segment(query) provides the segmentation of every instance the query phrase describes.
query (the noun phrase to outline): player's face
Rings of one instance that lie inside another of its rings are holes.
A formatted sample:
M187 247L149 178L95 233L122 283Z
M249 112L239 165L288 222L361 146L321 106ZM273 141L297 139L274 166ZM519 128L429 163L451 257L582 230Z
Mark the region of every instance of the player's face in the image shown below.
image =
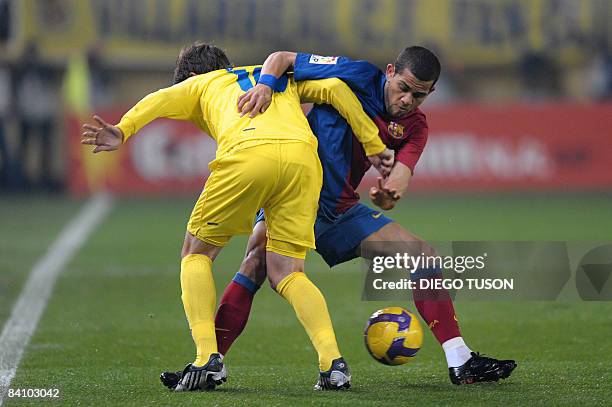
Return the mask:
M388 114L395 118L399 118L404 116L421 105L432 90L433 81L420 81L407 68L400 72L395 72L394 64L387 65L386 74L387 82L384 89L386 110Z

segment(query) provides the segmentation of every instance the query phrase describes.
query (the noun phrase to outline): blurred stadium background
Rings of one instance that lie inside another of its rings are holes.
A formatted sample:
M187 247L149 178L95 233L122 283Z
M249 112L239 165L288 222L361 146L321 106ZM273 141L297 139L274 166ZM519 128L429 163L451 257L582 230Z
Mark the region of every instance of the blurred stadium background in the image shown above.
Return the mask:
M117 197L113 211L65 269L18 371L12 387L60 387L65 404L115 404L129 401L136 405L194 403L199 396L187 395L179 400L161 392L156 377L160 369L179 368L192 352L180 301L177 261L187 217L208 173L207 165L214 155L214 142L186 123L163 121L152 123L118 153L94 156L78 143L81 124L95 112L113 121L148 92L169 85L176 56L183 45L202 39L223 47L235 64L258 64L276 49L367 59L384 69L406 45L421 44L434 50L442 60L442 75L436 90L422 106L430 125L429 140L407 197L390 215L428 240L612 240L612 2L605 0L170 0L0 0L0 326L7 320L30 270L90 195L105 190ZM410 397L426 404L563 403L579 400L588 404L603 404L612 392L610 363L612 327L610 303L457 303L457 309L467 341L475 349L520 360L518 372L504 387L463 390L450 389L441 352L430 334L416 362L404 368L383 368L370 360L361 342L361 329L370 313L386 305L410 305L361 302L362 265L354 260L332 271L313 253L306 268L327 297L339 337L356 375L355 393L325 396L310 393L315 356L288 306L265 286L255 301L252 320L228 358L232 375L226 391L209 399L217 404L396 403ZM239 237L216 262L218 294L236 271L243 254L245 239Z
M405 45L422 44L436 51L442 61L443 73L437 89L424 106L431 126L430 142L415 177L414 190L441 191L524 190L606 190L612 186L612 171L607 170L612 150L602 148L612 127L609 100L612 96L612 55L611 2L604 0L569 1L565 0L440 0L436 1L376 0L336 0L282 1L278 0L154 1L1 0L0 5L0 35L2 150L2 187L17 190L50 190L82 195L103 185L112 191L135 194L197 191L212 153L212 143L182 123L156 123L123 154L101 165L76 144L79 123L96 111L115 119L147 92L169 85L174 62L181 46L200 38L225 48L235 64L259 64L274 50L293 50L366 59L384 68Z

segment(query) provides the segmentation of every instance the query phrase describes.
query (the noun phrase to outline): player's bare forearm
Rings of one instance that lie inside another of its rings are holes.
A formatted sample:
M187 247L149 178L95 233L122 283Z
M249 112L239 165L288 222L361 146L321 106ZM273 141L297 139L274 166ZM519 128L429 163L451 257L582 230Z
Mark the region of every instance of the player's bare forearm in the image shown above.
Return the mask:
M391 193L391 194L396 201L402 198L406 193L412 177L412 172L410 168L401 162L396 160L392 169L387 179L384 184L384 188Z
M394 161L394 151L389 149L385 149L384 151L376 155L368 156L368 159L372 164L379 172L383 177L388 177L393 167Z
M242 117L247 114L252 118L261 113L265 112L271 103L274 84L278 78L294 65L297 53L283 51L279 51L269 55L264 64L261 70L259 83L238 98L237 108Z
M261 75L269 74L274 76L278 78L288 70L293 67L296 59L297 53L293 52L285 51L278 51L269 55L265 61L262 68Z
M370 188L369 195L373 204L384 210L389 210L394 208L396 204L405 194L409 185L412 176L412 172L408 166L396 160L395 163L388 177L384 179L379 177L378 179L377 186Z

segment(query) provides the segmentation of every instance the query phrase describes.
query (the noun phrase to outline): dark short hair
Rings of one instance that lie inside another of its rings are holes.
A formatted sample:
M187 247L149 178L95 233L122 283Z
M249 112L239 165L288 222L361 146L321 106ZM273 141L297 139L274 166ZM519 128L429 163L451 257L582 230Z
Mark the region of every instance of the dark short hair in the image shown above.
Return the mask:
M434 81L434 84L438 79L440 74L441 68L440 62L435 54L427 48L419 46L411 46L404 49L398 56L394 64L396 73L400 73L405 69L409 69L412 74L420 81Z
M216 70L231 67L231 63L223 50L213 45L202 42L196 42L191 45L182 48L177 59L172 83L176 84L189 78L191 73L202 74Z

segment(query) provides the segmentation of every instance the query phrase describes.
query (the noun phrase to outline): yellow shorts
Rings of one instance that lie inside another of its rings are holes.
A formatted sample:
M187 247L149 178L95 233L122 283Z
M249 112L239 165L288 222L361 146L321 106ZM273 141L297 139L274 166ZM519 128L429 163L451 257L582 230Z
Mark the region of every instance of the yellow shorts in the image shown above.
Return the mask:
M187 228L190 233L202 241L218 246L224 246L233 235L251 233L254 218L259 208L264 208L268 233L268 250L291 257L304 258L307 248L315 248L314 233L314 226L322 180L322 170L315 146L302 142L275 143L271 142L237 150L218 160L193 210Z

